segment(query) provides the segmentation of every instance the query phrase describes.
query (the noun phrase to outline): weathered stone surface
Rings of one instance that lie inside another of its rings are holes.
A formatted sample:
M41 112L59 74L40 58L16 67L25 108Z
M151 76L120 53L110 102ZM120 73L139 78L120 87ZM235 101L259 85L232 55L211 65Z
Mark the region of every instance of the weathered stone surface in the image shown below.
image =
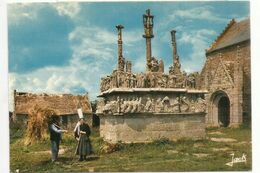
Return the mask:
M171 89L145 88L125 89L115 88L102 93L100 96L104 97L106 99L101 99L98 103L98 113L112 114L131 113L141 113L146 112L161 113L165 113L196 112L205 112L206 108L206 104L203 98L204 96L202 90L197 93L193 90L192 92L187 92L190 90L184 89Z
M143 113L140 114L128 114L119 116L113 115L106 115L100 116L100 133L103 138L107 141L113 143L119 142L119 141L127 143L136 142L150 142L157 139L161 139L166 138L172 140L176 140L185 137L196 139L204 138L205 134L204 113L192 114L163 114Z

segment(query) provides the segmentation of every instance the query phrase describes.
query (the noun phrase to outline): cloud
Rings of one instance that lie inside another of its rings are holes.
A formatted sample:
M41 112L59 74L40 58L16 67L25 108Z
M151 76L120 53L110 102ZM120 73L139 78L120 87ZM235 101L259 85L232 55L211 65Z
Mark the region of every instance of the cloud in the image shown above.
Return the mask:
M18 3L16 4L9 4L8 7L8 24L11 25L19 25L19 24L24 22L28 20L35 20L37 19L39 10L41 10L43 7L43 5L34 5L31 3Z
M133 72L136 73L144 72L146 68L146 58L145 54L141 55L140 56L140 57L131 63L133 63Z
M57 65L55 66L67 65L71 56L71 51L69 46L69 42L67 36L74 28L73 24L70 19L65 17L59 16L57 12L47 4L34 4L30 3L25 5L16 4L12 4L9 8L8 13L9 14L8 19L9 24L8 27L8 37L9 59L9 68L10 72L18 72L22 73L26 72L30 72L44 66L50 66ZM18 17L25 13L29 13L32 18L24 17ZM17 20L21 18L21 21Z
M143 34L143 30L141 29L135 29L133 30L127 31L123 31L123 44L127 46L136 46L134 45L138 42L143 42L143 40L144 40L142 36Z
M196 30L189 32L182 32L179 42L181 46L189 46L191 47L191 51L186 58L186 60L182 62L183 67L187 72L200 71L201 68L205 60L205 51L202 51L210 45L210 41L211 41L209 36L214 37L218 34L213 30L203 29L200 30Z
M80 27L76 27L69 35L68 38L71 43L71 47L73 52L71 62L72 64L76 63L88 63L91 61L103 61L114 60L116 56L116 36L115 34L105 30L98 27L84 27L78 26Z
M221 17L215 14L211 11L212 7L208 6L203 6L205 7L198 7L190 9L184 10L178 10L171 14L171 18L175 19L173 18L177 17L191 19L201 20L205 20L217 22L227 22L227 19Z
M13 73L9 73L9 98L12 98L12 92L15 88L19 91L32 92L36 92L42 93L40 92L55 93L66 93L83 94L89 91L92 101L98 95L99 91L99 83L101 76L108 72L104 71L101 67L108 66L108 64L94 61L92 63L86 64L82 63L75 65L70 64L70 65L63 67L46 67L38 69L30 73L26 74ZM12 100L10 100L10 107L12 110Z
M196 22L193 20L206 21L211 22L224 23L228 22L229 19L226 18L226 16L224 17L213 12L214 8L212 6L206 5L202 6L197 6L190 8L186 8L169 11L165 18L163 18L160 22L160 26L167 28L169 25L170 24L177 23L181 22L184 27L187 25L189 27L191 26L187 23L192 23Z
M75 2L71 2L67 3L61 2L63 3L53 3L52 5L57 11L59 15L63 16L67 16L71 18L75 18L79 13L81 9L79 3Z

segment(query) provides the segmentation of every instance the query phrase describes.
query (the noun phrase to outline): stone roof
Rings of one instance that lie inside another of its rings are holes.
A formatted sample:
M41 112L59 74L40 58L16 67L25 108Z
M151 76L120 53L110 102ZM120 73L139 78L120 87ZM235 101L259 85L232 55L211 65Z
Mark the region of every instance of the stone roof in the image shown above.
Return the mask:
M236 22L233 18L223 31L217 38L211 46L207 49L206 53L209 53L214 51L220 49L236 44L245 41L250 40L250 20L248 19L243 20L239 22Z
M15 95L15 113L18 114L28 114L29 109L33 107L36 104L40 105L40 106L49 108L55 110L58 115L78 114L77 113L77 108L80 104L82 109L83 113L90 113L92 112L91 105L89 99L87 95L81 95L63 94L57 95L59 94L44 94L46 93L41 94L25 93L20 92L16 92Z

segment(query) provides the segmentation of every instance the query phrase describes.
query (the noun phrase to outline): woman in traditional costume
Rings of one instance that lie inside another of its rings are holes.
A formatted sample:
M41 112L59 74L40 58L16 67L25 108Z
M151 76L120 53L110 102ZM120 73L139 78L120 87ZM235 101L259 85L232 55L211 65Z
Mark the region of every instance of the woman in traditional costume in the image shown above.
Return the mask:
M91 132L88 124L84 122L84 118L80 118L80 119L74 130L74 134L76 139L78 142L78 144L76 150L76 155L80 155L79 161L81 161L86 160L86 156L91 154L91 145L89 137Z

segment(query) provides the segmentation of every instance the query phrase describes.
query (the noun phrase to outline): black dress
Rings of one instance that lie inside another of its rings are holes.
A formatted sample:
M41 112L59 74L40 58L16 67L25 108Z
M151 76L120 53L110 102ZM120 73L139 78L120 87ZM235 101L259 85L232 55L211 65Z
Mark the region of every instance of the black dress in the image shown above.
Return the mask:
M90 155L91 153L92 148L91 145L89 137L91 132L89 127L88 124L84 123L81 125L79 125L79 126L75 132L75 138L79 138L78 144L76 150L76 154L78 155L87 156L85 155ZM87 134L81 134L80 135L79 130L84 132Z

